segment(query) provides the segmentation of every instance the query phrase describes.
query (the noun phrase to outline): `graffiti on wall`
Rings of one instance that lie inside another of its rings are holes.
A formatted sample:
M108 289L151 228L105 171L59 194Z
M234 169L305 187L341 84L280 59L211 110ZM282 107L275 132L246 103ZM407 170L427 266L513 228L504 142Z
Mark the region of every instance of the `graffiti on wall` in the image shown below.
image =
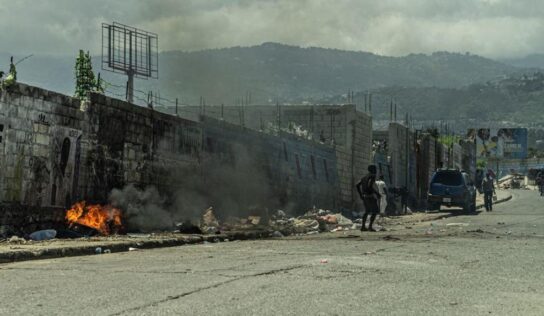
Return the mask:
M58 126L52 127L51 150L50 195L50 200L49 202L51 206L67 206L71 205L75 198L74 193L77 194L78 176L76 173L79 169L81 139L82 133L80 130Z

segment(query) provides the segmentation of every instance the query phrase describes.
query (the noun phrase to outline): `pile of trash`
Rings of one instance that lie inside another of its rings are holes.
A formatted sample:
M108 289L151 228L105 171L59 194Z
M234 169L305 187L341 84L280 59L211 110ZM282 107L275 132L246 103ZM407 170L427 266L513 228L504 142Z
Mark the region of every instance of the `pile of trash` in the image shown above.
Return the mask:
M498 187L501 189L526 189L527 187L528 179L524 176L516 174L511 174L498 179Z
M331 232L352 230L361 228L361 219L353 221L339 213L335 213L331 211L327 210L313 208L301 216L295 217L288 216L286 212L282 210L277 210L273 214L266 216L260 216L254 215L241 218L230 216L223 221L219 221L212 206L203 212L201 216L199 225L194 225L189 222L181 223L177 225L179 233L192 234L218 234L222 232L235 231L246 231L263 230L270 231L274 237L279 237L291 235L316 234L322 232Z

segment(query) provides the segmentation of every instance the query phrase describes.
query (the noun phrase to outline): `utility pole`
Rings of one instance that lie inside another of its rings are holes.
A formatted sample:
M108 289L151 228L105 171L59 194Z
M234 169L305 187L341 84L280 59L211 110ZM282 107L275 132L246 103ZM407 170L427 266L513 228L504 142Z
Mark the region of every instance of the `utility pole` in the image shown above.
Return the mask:
M405 175L405 195L409 195L410 190L409 189L409 181L410 165L409 158L410 160L409 145L409 135L410 131L408 127L409 126L406 126L405 131L406 131L405 150L405 155L406 153L405 160L405 166L406 170ZM395 122L396 120L396 105L395 107ZM403 209L403 212L406 212L406 209ZM407 196L406 199L407 201Z
M390 122L394 121L393 120L393 100L391 97L390 106Z

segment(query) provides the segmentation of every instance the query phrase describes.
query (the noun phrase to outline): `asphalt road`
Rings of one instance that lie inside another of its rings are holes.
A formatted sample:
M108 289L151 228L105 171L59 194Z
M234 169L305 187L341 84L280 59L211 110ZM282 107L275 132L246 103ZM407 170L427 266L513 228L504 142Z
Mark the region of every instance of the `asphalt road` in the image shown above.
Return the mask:
M269 240L209 244L91 256L32 261L0 265L0 315L7 315L313 315L360 315L371 314L394 315L544 315L544 199L537 196L536 192L514 191L512 201L497 206L493 212L450 217L444 220L376 233L345 232Z

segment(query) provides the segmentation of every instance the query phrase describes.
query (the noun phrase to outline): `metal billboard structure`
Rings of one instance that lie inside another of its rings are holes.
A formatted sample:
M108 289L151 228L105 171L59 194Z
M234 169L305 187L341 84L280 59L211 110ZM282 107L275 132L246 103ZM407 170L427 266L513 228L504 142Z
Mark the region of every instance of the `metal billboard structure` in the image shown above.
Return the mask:
M158 79L158 36L159 35L115 22L112 24L102 23L102 69L113 72L126 74L128 78L126 90L126 98L128 102L133 103L134 95L134 77L145 79L150 78Z

